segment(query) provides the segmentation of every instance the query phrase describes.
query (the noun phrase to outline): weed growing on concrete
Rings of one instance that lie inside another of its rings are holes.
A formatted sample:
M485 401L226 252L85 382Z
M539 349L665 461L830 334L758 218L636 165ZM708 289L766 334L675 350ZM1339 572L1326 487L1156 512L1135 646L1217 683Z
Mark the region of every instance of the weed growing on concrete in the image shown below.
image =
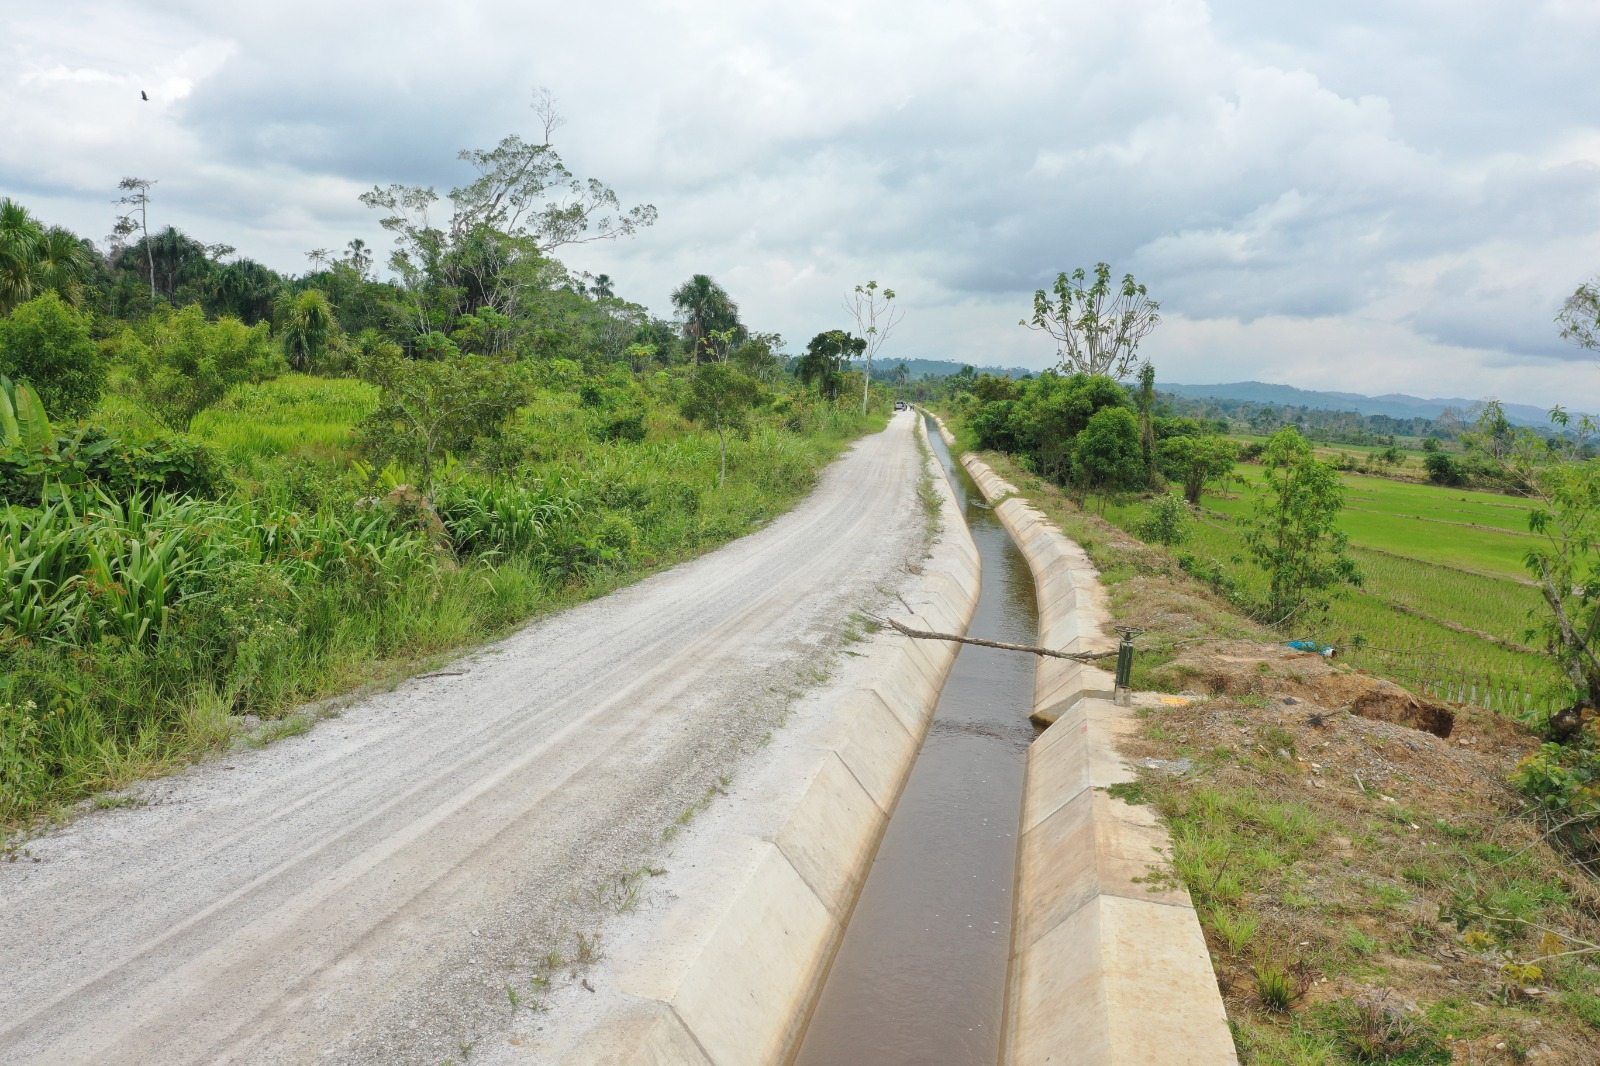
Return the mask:
M716 795L726 795L726 786L730 779L719 775L718 782L707 789L703 796L678 815L673 824L663 829L663 839L670 841L700 813L709 807ZM765 747L773 735L768 731L760 744Z
M604 957L599 948L600 936L596 934L587 935L580 932L576 934L577 948L577 953L575 961L578 965L590 965Z

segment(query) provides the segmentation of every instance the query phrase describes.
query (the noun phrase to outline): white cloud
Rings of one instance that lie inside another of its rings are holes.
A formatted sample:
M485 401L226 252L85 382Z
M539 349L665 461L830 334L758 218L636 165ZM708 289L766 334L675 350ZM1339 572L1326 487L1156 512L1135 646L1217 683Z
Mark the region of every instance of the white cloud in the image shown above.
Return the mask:
M656 202L663 221L637 240L573 251L572 264L616 276L623 293L665 311L669 289L692 271L712 272L735 292L751 321L799 340L837 323L842 292L871 276L895 285L911 313L892 347L899 353L1043 366L1052 353L1016 322L1054 271L1106 260L1146 281L1170 314L1149 344L1167 379L1265 378L1322 387L1425 389L1430 381L1536 403L1579 394L1600 408L1600 377L1555 338L1549 320L1563 293L1600 268L1600 83L1589 70L1600 39L1600 8L1577 0L1357 0L1341 5L1285 5L1277 0L959 1L937 5L806 0L779 6L719 0L657 0L624 8L526 3L335 5L67 0L15 21L0 84L8 135L0 144L0 190L91 236L107 231L116 179L129 173L158 178L158 217L287 270L303 269L305 249L384 237L354 196L379 181L451 184L463 177L453 153L532 126L527 93L543 83L561 95L572 122L557 139L573 168L611 181L626 202Z

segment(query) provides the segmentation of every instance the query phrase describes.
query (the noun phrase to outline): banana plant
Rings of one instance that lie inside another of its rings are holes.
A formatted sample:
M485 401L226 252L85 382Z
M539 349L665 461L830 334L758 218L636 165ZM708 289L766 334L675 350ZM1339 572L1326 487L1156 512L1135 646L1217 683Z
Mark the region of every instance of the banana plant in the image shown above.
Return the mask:
M42 403L34 389L25 382L13 384L9 378L0 374L0 451L21 450L33 453L42 453L55 444L55 436Z

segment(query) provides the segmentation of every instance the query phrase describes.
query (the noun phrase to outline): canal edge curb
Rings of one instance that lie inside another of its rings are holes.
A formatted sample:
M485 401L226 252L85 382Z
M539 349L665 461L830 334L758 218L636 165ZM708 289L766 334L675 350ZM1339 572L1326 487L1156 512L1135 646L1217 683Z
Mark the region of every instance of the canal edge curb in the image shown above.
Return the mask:
M872 683L841 693L826 722L783 766L783 786L751 799L737 824L713 841L718 874L701 897L674 902L651 949L618 969L618 1004L588 1030L580 1046L561 1060L569 1066L627 1063L642 1066L771 1066L790 1061L798 1046L888 822L916 759L959 645L923 643L881 630L866 653L883 659ZM964 634L977 607L980 576L979 554L950 488L926 446L925 430L918 419L917 431L939 498L940 533L922 564L922 580L907 594L911 625Z
M1052 723L1029 749L1020 822L1002 1053L1002 1066L1027 1066L1050 1062L1106 1066L1238 1066L1236 1053L1204 935L1187 891L1162 876L1171 836L1150 809L1108 795L1107 787L1137 779L1116 751L1115 740L1137 728L1133 709L1114 705L1112 676L1097 667L1041 656L1036 676L1034 718ZM1085 552L970 452L961 459L1029 562L1036 581L1041 645L1066 650L1110 649L1103 587ZM953 445L953 437L941 422L940 433Z

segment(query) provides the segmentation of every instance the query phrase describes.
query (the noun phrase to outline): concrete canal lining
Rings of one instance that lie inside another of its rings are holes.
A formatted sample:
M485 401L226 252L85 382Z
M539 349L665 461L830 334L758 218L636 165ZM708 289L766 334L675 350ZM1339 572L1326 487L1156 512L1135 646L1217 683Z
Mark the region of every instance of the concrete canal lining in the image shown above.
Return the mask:
M1112 677L1096 668L1041 656L1036 676L1034 718L1052 723L1029 750L1021 817L1002 1063L1008 1066L1067 1064L1086 1066L1238 1066L1231 1033L1199 921L1186 890L1144 880L1164 865L1171 838L1149 807L1135 806L1106 794L1107 786L1136 779L1116 751L1116 740L1137 727L1133 710L1111 702ZM1108 618L1097 573L1084 552L986 465L970 454L962 459L1029 560L1037 585L1042 645L1063 650L1094 650L1113 646L1104 628Z
M796 1066L869 1063L873 1066L995 1066L1000 1051L1016 857L1016 832L1027 752L1038 732L1028 720L1034 689L1033 657L985 647L963 646L952 667L926 738L885 834L804 1038ZM944 465L982 559L983 587L968 635L1032 645L1038 632L1033 577L1027 562L964 469L937 440L934 450Z

